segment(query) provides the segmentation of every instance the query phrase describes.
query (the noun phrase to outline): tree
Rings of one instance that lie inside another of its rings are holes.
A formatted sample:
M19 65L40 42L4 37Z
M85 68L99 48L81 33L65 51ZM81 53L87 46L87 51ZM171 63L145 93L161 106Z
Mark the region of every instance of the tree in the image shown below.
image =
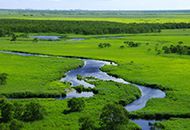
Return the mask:
M69 107L71 112L73 112L82 111L85 106L85 103L83 99L75 98L73 98L69 100L68 103L68 107Z
M9 126L10 130L21 130L22 126L23 128L23 123L19 121L14 119L14 120L11 121Z
M33 121L43 119L44 113L44 111L42 107L39 103L32 102L28 104L27 103L25 110L24 115L23 113L23 118L21 118L25 121Z
M6 79L7 81L8 74L4 73L0 73L0 85L5 85L6 83Z
M1 110L1 115L4 122L8 122L11 121L14 117L14 105L10 103L6 102L2 105Z
M120 129L124 124L128 124L129 120L128 116L128 112L120 105L113 104L109 104L104 107L100 116L100 124L102 128L102 129L107 130L120 130Z
M95 127L95 123L90 117L86 116L87 117L81 117L79 120L80 127L79 130L93 130L97 127Z

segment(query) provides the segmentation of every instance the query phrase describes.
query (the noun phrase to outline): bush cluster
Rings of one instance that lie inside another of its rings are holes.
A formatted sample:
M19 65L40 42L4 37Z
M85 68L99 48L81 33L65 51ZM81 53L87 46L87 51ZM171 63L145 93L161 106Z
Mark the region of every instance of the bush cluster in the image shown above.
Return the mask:
M93 92L94 94L98 94L98 90L94 88L86 88L82 86L75 86L77 87L73 87L76 91L80 93L83 92Z
M163 49L164 53L169 54L170 53L174 53L182 55L190 55L190 47L189 46L185 46L180 44L177 45L163 46L162 51Z
M0 85L5 85L7 80L8 74L4 73L0 73Z
M124 44L125 44L129 47L138 47L139 45L139 43L136 43L132 41L125 41Z
M107 48L111 47L111 44L109 43L99 43L98 47L101 48Z

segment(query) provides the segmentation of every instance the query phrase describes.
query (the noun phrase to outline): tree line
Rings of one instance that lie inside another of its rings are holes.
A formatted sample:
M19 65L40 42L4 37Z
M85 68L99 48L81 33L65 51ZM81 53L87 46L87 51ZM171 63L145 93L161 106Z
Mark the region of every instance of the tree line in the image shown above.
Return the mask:
M26 20L8 19L1 19L0 22L0 36L4 36L8 34L10 34L10 32L14 32L33 33L37 33L41 32L42 33L53 32L66 34L67 33L82 34L86 35L91 34L109 34L128 33L141 33L156 32L160 32L160 28L159 26L155 26L155 24L138 24L134 23L132 24L128 24L112 22L98 21L66 21L46 20Z
M43 32L41 33L53 32L66 34L67 33L82 34L86 35L91 34L110 34L129 33L141 33L160 32L162 28L163 29L175 29L186 28L190 28L190 23L162 23L164 24L158 23L129 23L129 24L113 22L99 21L70 21L50 20L27 20L7 19L1 19L0 22L0 36L3 36L7 34L10 34L10 32L15 32L32 33L36 33Z

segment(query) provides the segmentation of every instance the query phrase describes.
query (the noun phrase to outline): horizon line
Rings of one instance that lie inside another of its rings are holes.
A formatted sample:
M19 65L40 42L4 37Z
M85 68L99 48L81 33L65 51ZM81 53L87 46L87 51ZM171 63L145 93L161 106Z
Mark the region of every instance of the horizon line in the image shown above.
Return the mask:
M190 11L190 9L157 9L153 10L149 9L151 10L147 9L138 9L140 10L134 9L135 10L131 9L127 10L126 8L126 10L124 9L118 10L120 9L114 9L110 10L104 9L106 10L102 9L34 9L30 8L32 9L28 8L0 8L0 10L21 10L25 11L23 10L39 11L48 11L46 10L51 11Z

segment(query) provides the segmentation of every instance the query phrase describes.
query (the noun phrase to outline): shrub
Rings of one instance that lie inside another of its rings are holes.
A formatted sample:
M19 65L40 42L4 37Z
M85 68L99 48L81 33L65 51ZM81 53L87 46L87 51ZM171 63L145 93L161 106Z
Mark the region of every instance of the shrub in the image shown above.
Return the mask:
M107 130L120 130L120 128L124 125L128 124L129 120L128 116L128 112L120 105L113 104L109 104L105 106L104 107L100 116L100 124L102 128L102 129Z
M82 76L78 74L77 77L78 80L82 80Z
M100 48L107 48L111 47L111 44L109 43L101 43L97 46Z
M14 103L15 108L14 112L15 110L14 115L14 119L22 120L24 112L25 112L25 106L22 104Z
M73 87L76 91L80 93L83 92L93 92L94 94L98 94L99 91L97 89L93 88L86 88L83 86L75 86L77 87Z
M175 46L173 45L168 46L170 47L166 46L163 46L162 49L164 52L164 53L168 54L169 53L174 53L182 55L190 55L190 47L188 46L184 46L180 44L179 44Z
M38 38L34 38L33 41L35 43L37 43L38 42Z
M17 37L13 32L12 37L10 41L16 41L17 39Z
M74 99L70 99L68 102L68 107L69 107L71 112L78 112L82 111L85 106L85 103L83 99L77 98L72 98Z
M120 49L124 49L125 47L126 46L122 45L121 44Z
M7 124L3 123L1 123L0 126L0 130L10 130Z
M125 41L124 43L128 45L128 47L138 47L139 45L139 43L136 43L132 41Z
M86 116L87 117L81 117L79 120L80 127L79 130L93 130L97 127L95 127L95 123L91 118Z
M9 126L10 130L21 130L22 126L23 128L23 123L19 121L14 119L14 120L11 121Z
M14 105L10 103L6 102L2 105L1 109L1 113L2 119L4 122L8 122L12 120L14 117Z
M0 85L5 85L7 80L8 74L4 73L0 73Z
M23 118L21 118L25 121L33 121L43 119L44 113L44 111L42 107L39 103L32 102L28 104L27 103L25 110L24 115L23 113Z

